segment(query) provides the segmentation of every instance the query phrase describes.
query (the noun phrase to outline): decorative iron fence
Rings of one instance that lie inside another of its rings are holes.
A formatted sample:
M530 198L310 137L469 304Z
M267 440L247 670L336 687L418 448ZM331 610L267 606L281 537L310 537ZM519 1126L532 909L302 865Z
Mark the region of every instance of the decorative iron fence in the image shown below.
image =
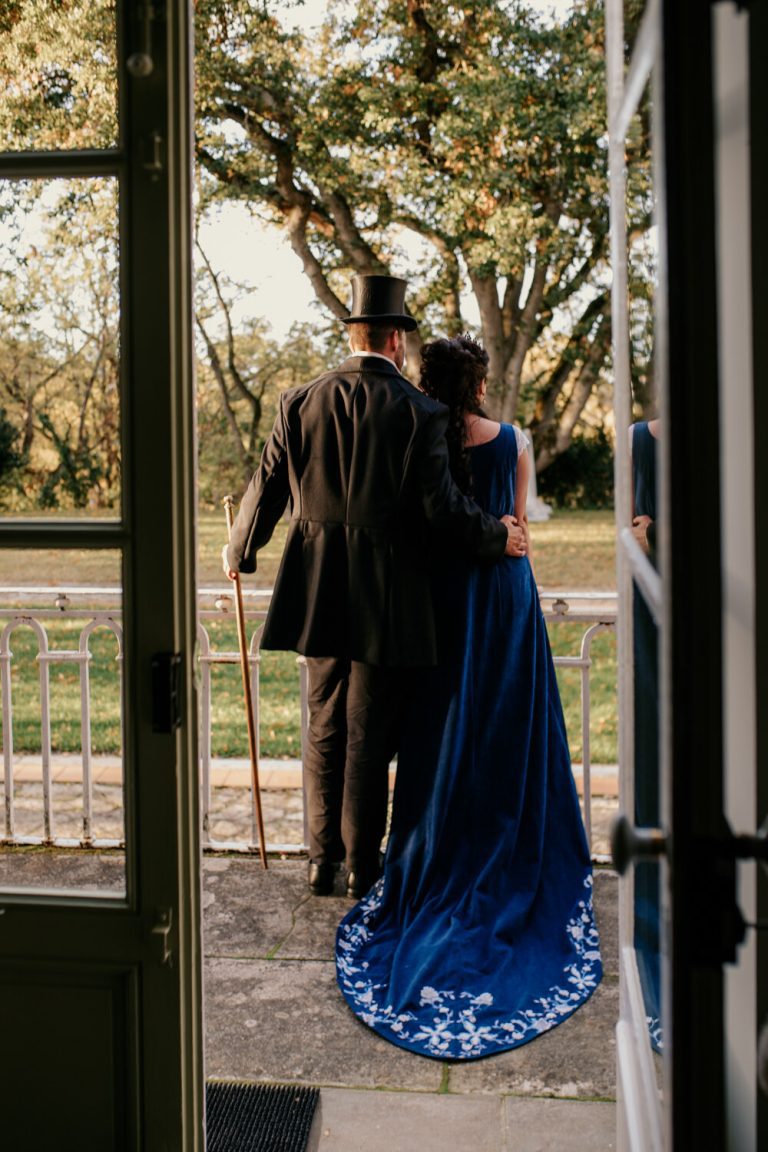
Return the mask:
M4 824L0 834L0 843L11 845L37 844L64 847L122 848L121 836L95 836L93 809L94 781L91 745L92 699L90 680L91 641L96 630L107 629L116 639L115 673L119 698L122 702L122 663L124 654L120 588L67 587L61 588L5 588L0 591L0 695L2 699ZM211 835L214 806L214 757L212 753L212 722L216 706L212 678L213 667L240 663L239 651L214 648L211 642L210 623L232 620L234 603L230 590L203 589L199 592L198 645L200 722L200 771L203 847L211 850L256 851L258 844L253 788L248 784L249 832L224 840ZM22 835L17 831L14 799L18 784L13 736L12 636L21 628L30 628L36 639L40 700L40 764L42 835ZM565 621L583 627L578 655L554 657L556 667L576 670L580 674L583 812L588 839L592 845L591 708L590 673L593 664L592 643L597 634L616 629L616 598L614 593L543 593L540 597L549 629ZM57 836L52 767L50 670L57 665L75 665L79 669L81 793L80 836ZM246 618L250 628L249 656L257 749L260 748L259 725L262 708L259 641L270 592L245 590ZM51 647L48 629L65 617L82 624L76 647ZM305 661L296 657L296 691L299 703L302 750L307 726L307 693ZM268 851L287 853L307 850L306 809L302 802L303 825L301 842L267 842Z

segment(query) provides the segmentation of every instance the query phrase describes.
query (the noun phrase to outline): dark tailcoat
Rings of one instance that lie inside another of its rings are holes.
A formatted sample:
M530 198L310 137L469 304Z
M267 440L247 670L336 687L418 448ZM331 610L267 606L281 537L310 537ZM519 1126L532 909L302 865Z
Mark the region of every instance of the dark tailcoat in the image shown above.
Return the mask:
M429 554L436 538L477 558L493 560L504 554L507 529L461 494L450 478L446 440L447 409L415 389L386 358L362 354L348 358L339 368L281 395L278 417L235 520L228 556L231 567L244 573L256 570L256 552L266 544L286 506L290 504L290 527L262 639L263 648L297 651L308 656L337 656L388 667L433 664L437 656L430 587Z

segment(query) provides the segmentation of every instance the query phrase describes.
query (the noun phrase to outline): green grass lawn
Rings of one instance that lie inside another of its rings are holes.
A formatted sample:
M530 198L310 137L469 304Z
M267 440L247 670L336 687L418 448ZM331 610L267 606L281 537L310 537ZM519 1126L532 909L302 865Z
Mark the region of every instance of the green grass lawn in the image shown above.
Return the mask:
M532 554L537 583L541 590L613 591L616 587L615 560L615 525L613 511L563 511L554 513L548 521L530 524Z
M532 527L535 572L540 589L605 591L615 588L612 513L564 512ZM294 757L300 755L299 674L295 653L263 653L261 665L261 754L266 757ZM119 584L119 559L114 552L68 550L64 553L0 552L0 585L44 585L55 589L63 584ZM107 630L96 630L91 640L92 746L94 753L120 751L119 688L116 640ZM36 638L28 627L19 627L12 636L13 741L16 752L40 750L40 704ZM615 762L617 729L615 635L601 635L592 643L592 761ZM212 747L214 756L248 756L239 667L213 667L213 720ZM76 752L81 748L79 674L75 665L50 666L53 751ZM226 538L224 513L200 515L198 577L201 586L226 584L220 565L220 549ZM573 759L581 759L579 676L577 670L558 669L558 675ZM270 545L260 553L257 576L247 578L246 587L271 587L279 563L286 526L281 522ZM64 616L47 624L51 649L76 649L83 621ZM558 622L549 628L555 655L577 655L582 632L578 625ZM207 621L213 649L235 651L237 646L233 622Z

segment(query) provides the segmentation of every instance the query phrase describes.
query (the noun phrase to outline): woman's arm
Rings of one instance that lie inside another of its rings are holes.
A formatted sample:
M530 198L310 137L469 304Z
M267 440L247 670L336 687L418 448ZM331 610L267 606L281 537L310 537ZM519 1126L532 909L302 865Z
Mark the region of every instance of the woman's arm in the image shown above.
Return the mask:
M517 468L514 515L520 523L527 522L527 496L531 465L529 449L525 449L518 457Z
M531 449L530 444L518 457L516 480L515 501L514 515L518 523L524 527L527 544L527 554L533 571L532 550L527 515L527 497L530 474L530 470L533 465L531 459Z

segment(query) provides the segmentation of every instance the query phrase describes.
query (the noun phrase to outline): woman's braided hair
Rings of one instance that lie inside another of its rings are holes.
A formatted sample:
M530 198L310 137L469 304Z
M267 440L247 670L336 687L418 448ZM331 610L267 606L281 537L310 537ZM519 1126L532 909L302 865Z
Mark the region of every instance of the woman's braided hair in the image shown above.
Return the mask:
M472 482L465 419L466 414L485 415L478 397L478 390L487 373L489 358L483 347L467 334L450 339L444 338L425 344L421 349L420 388L429 396L445 404L450 412L446 438L448 443L450 468L455 482L464 493L471 494Z

